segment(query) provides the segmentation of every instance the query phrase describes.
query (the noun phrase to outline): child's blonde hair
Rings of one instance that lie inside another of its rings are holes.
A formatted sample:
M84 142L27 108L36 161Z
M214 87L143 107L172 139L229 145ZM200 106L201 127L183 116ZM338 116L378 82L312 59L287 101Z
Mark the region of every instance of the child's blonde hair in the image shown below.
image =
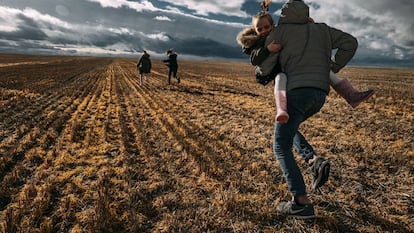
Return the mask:
M262 19L266 18L270 23L272 25L274 25L274 22L272 17L268 12L271 1L272 0L262 0L261 3L261 12L260 12L256 15L252 17L252 24L255 25L255 23Z

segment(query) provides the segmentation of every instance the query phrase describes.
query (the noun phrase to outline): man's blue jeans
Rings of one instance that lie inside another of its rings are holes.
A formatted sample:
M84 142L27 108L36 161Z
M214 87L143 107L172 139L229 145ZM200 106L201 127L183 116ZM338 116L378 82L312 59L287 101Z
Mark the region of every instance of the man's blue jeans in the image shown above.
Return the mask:
M288 185L289 190L294 197L306 194L306 188L302 174L293 156L292 147L294 143L296 149L301 154L302 158L307 159L313 156L313 149L302 135L298 131L300 124L307 119L318 112L322 107L325 102L327 93L321 89L313 88L299 88L288 91L287 96L288 104L287 108L289 116L289 121L285 124L275 124L275 128L273 150L275 155L278 160Z

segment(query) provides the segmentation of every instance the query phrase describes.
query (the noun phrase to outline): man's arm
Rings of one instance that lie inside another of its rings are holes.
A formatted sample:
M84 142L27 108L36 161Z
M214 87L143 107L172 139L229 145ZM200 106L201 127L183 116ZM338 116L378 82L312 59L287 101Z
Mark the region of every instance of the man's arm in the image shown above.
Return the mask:
M357 39L348 33L342 31L334 28L330 28L331 39L332 43L332 49L337 49L337 51L332 61L331 66L332 71L335 73L339 72L352 58L354 55L357 49L358 45Z

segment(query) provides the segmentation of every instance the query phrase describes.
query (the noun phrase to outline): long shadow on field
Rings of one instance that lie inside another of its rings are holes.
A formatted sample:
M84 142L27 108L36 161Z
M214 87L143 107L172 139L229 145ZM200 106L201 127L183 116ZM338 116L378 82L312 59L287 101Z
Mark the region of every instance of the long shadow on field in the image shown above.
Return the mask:
M383 231L390 232L399 232L414 233L414 232L407 228L401 225L396 224L396 223L380 217L377 215L373 215L366 211L362 211L360 215L359 216L361 220L362 218L364 222L369 222L373 224L371 225L379 226Z

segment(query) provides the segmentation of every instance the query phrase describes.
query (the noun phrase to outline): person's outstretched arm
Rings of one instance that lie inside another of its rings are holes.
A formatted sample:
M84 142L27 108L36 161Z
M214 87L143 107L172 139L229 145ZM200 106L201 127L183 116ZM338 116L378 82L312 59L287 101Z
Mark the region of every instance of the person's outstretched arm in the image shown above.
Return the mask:
M335 73L339 72L352 58L354 55L357 49L358 45L357 39L348 33L342 31L334 28L330 28L331 39L332 45L332 49L337 49L331 64L331 70Z

